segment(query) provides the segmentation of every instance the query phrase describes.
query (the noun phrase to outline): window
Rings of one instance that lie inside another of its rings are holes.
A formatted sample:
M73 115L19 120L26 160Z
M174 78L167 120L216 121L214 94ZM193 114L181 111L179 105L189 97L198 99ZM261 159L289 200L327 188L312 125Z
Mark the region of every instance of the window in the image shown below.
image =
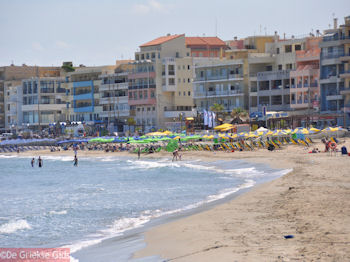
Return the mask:
M155 95L154 91L151 91L151 96L150 94L151 98L153 98L155 97Z
M188 52L187 51L186 56L190 56L190 53Z
M292 46L290 45L286 45L285 48L285 53L289 53L292 52Z
M295 51L301 50L301 45L295 45Z
M147 99L148 98L148 94L147 90L144 90L144 98Z
M185 70L185 65L183 65L183 70Z
M183 96L186 96L186 92L184 90L183 92Z
M188 92L188 96L191 96L191 92L189 90Z
M139 98L142 99L143 98L143 94L142 91L139 91Z
M152 111L155 111L155 107L152 107Z
M179 52L176 52L176 58L179 58Z
M282 65L280 65L282 64L278 65L278 70L282 70Z
M181 92L179 90L179 96L181 96Z
M276 48L276 54L279 54L280 52L280 48Z
M152 110L151 109L150 107L147 107L147 110L148 112Z
M143 106L142 108L142 112L144 112L145 111Z
M188 78L188 83L190 83L190 78Z
M188 70L190 70L190 65L188 65Z
M137 108L137 111L140 112L140 108Z

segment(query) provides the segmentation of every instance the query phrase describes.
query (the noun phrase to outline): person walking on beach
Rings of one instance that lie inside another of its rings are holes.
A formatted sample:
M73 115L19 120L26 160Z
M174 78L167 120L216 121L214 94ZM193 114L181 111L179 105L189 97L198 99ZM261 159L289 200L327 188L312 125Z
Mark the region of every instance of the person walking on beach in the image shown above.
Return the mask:
M74 160L73 163L74 161L74 166L78 166L78 159L76 155L74 156Z
M43 161L39 155L38 162L38 166L40 169L43 165Z
M140 159L141 149L140 151L140 146L138 146L138 152L137 150L138 158L139 159Z
M33 157L31 161L31 166L34 167L35 159Z
M173 162L175 158L177 162L178 158L178 151L176 148L173 152L173 156L172 161Z

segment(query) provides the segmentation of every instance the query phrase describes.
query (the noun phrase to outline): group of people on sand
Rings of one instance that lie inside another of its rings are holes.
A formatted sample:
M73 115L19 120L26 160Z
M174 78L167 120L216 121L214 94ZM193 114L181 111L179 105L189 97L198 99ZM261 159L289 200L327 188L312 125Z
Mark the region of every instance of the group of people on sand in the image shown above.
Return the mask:
M39 168L43 167L43 161L39 155L37 162ZM35 158L32 158L31 161L31 166L34 167L35 163Z

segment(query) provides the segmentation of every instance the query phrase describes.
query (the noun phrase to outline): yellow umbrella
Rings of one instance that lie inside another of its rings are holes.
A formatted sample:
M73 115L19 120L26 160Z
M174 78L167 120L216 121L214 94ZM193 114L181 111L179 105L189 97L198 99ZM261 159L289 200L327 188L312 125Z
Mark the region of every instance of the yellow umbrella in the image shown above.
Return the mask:
M163 132L164 135L168 135L173 133L172 132L168 130L167 130Z
M234 126L232 124L227 123L214 127L215 130L219 130L227 128L230 128L228 127L233 128Z
M297 128L293 130L292 134L310 134L309 130L305 128Z
M222 129L219 131L224 131L222 132L228 131L234 128L235 127L227 127Z
M173 138L174 140L179 139L181 139L181 137L179 136L177 136Z

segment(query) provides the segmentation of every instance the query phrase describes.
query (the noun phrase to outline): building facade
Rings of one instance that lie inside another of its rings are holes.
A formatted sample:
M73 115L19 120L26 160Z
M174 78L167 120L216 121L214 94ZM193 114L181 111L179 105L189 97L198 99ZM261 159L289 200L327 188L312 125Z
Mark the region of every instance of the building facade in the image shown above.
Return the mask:
M246 108L244 97L243 70L243 59L229 60L212 59L195 63L195 76L193 84L194 92L193 96L196 107L198 111L209 110L215 104L222 104L225 112L230 112L235 108L239 107L242 108Z
M347 24L337 27L337 19L334 19L334 25L333 29L324 30L324 34L320 43L321 52L320 63L320 80L321 102L321 114L325 117L324 125L347 125L349 120L346 111L345 97L347 97L345 89L345 83L350 75L345 71L348 70L348 63L346 60L346 55L348 44L350 43L349 36L349 22L347 18L345 20Z
M26 79L22 81L22 109L23 119L22 124L31 128L41 130L41 129L57 123L66 120L65 116L63 113L66 106L65 100L66 90L62 87L63 77L36 77L34 78Z

